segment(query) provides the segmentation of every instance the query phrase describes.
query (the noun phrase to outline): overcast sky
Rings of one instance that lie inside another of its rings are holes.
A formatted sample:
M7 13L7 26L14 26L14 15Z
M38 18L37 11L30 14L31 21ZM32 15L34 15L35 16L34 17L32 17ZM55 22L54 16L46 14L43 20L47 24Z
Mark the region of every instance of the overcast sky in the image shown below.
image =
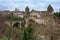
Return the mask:
M46 10L49 4L51 4L54 9L54 11L59 11L60 5L60 0L0 0L0 10L15 10L13 9L18 8L20 10L24 10L27 5L30 9L31 11L31 9L38 10L42 10L40 11L45 10Z

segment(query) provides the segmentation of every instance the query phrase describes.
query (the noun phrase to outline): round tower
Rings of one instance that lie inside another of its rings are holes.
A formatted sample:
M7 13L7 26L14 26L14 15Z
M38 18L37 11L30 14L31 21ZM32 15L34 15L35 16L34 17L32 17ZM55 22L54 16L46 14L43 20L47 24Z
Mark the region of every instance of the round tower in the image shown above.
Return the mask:
M53 8L50 4L47 8L47 12L50 14L53 14L54 9Z

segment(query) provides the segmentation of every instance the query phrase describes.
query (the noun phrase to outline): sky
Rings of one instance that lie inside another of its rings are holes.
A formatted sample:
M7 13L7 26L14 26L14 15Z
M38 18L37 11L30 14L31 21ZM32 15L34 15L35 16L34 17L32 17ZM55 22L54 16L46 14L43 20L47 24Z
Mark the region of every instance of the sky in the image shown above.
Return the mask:
M30 10L34 9L35 10L43 11L47 10L47 8L49 4L53 7L54 11L59 11L60 7L60 0L0 0L0 10L11 10L11 11L16 9L14 8L18 8L20 10L24 10L27 5L30 9Z

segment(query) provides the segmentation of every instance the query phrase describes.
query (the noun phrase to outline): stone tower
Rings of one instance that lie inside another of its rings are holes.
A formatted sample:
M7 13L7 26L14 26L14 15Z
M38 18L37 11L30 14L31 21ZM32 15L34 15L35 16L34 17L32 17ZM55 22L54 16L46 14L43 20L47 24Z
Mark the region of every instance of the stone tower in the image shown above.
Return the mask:
M26 6L25 11L25 16L28 17L30 16L29 8L30 7Z
M53 14L54 9L53 9L51 5L50 4L47 8L47 12L50 14Z
M24 20L25 18L25 29L28 25L29 18L30 16L29 7L27 5L25 9L25 13L24 16L25 14Z
M19 9L17 8L15 8L15 11L19 11Z

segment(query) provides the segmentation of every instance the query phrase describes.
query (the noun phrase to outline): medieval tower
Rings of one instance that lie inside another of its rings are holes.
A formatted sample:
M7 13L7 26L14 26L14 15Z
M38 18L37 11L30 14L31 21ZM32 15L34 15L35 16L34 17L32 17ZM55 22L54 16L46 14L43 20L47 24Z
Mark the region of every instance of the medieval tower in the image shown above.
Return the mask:
M47 8L47 13L49 14L53 14L54 9L53 9L51 5L50 4Z
M30 16L30 14L28 6L25 8L25 16L28 17Z

